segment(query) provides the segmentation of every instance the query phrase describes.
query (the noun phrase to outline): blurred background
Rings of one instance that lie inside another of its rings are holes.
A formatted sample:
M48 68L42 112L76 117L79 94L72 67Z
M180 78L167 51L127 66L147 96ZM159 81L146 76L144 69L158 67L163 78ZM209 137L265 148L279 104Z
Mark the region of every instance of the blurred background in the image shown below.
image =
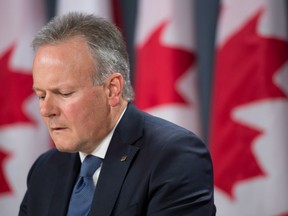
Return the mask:
M211 152L214 167L215 191L215 201L218 215L229 216L288 216L288 99L288 2L284 0L236 0L232 1L188 0L87 0L83 1L71 0L0 0L0 161L0 216L17 215L20 203L26 190L26 177L31 166L38 156L53 146L46 129L38 112L38 102L32 91L31 67L34 54L30 46L34 34L53 17L72 11L79 11L97 14L106 18L117 25L123 34L130 55L131 77L136 95L134 103L143 110L176 123L194 132L204 140Z

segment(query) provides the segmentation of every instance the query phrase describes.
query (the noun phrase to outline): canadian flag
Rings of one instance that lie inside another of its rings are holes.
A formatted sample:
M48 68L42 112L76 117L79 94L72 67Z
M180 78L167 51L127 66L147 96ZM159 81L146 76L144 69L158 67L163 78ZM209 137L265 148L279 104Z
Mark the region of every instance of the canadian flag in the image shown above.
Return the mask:
M32 39L37 30L45 23L44 1L22 0L14 0L12 1L1 1L0 6L0 12L1 16L0 23L1 34L0 47L0 84L1 88L0 95L0 192L0 215L6 216L17 215L20 203L24 195L26 188L26 180L29 169L36 158L43 152L49 148L50 141L48 133L38 113L38 102L33 93L31 68L34 55L31 46Z
M139 108L157 116L167 119L195 132L199 135L200 133L197 93L197 83L195 47L193 15L193 1L189 0L140 0L138 4L138 11L135 46L136 60L135 73L136 71L135 90L136 94L135 103Z
M215 200L219 215L228 216L273 216L288 215L288 174L287 170L288 160L288 99L288 32L287 1L283 0L272 1L268 0L223 0L222 4L218 32L216 68L215 75L211 135L210 139L211 143L215 177Z

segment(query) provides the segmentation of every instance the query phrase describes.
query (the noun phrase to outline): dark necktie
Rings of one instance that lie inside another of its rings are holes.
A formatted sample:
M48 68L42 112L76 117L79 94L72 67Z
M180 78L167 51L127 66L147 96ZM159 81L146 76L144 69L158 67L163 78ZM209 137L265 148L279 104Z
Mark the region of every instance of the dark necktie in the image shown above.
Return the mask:
M72 193L68 210L67 216L83 216L88 215L92 201L95 188L93 182L93 178L92 178L94 173L100 166L102 162L102 159L92 155L88 155L82 163L79 177L75 185Z

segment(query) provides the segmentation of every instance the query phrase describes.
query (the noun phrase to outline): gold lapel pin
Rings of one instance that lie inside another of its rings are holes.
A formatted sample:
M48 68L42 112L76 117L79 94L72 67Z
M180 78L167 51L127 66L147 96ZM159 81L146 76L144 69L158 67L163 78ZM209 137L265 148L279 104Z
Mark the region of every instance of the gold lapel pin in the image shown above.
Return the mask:
M122 162L126 161L127 157L126 155L125 155L121 157L120 161Z

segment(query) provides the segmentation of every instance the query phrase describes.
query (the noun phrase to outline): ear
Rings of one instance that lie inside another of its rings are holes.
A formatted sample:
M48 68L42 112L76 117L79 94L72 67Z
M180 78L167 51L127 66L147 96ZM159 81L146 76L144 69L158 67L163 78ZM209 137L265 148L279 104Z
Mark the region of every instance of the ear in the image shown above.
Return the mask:
M107 80L107 87L106 85L107 92L106 90L107 94L108 102L111 107L115 107L116 106L121 102L122 96L122 92L124 84L124 80L122 75L119 73L113 73Z

